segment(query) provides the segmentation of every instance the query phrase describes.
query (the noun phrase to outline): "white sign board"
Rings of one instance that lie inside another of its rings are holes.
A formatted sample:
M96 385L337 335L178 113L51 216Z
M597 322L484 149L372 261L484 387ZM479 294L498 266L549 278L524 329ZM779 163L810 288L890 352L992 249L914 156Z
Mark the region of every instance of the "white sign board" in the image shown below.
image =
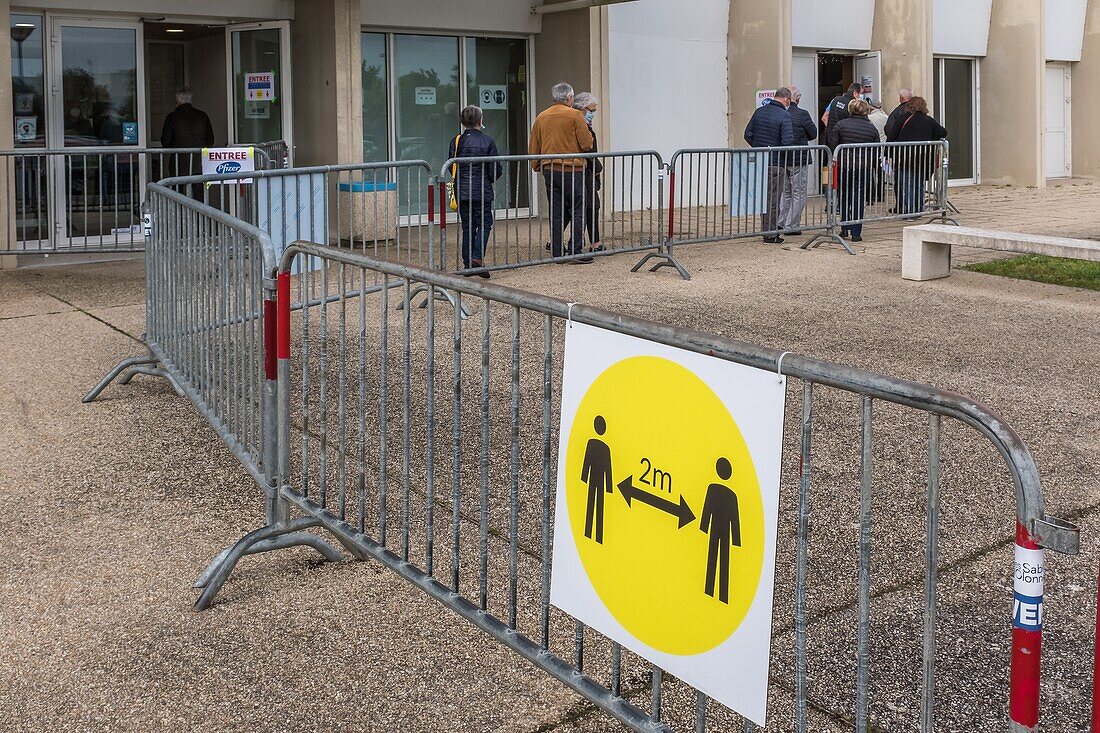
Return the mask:
M772 99L773 99L777 90L775 89L769 89L767 90L758 90L756 93L756 107L761 108Z
M507 87L503 85L483 85L479 87L479 100L478 104L483 110L496 109L507 109L508 105L508 100Z
M246 173L255 171L255 152L253 147L242 147L238 148L203 148L202 153L202 175L221 175L233 173ZM215 181L207 185L251 183L252 178Z
M414 91L415 97L415 105L435 106L437 102L436 87L415 87Z
M36 139L37 133L37 116L20 116L15 118L15 139L20 142L32 141Z
M274 72L260 72L246 73L245 77L246 101L270 101L275 99L275 77Z
M552 604L760 725L765 725L785 390L785 379L777 374L571 322L566 330L551 595Z
M259 178L256 193L258 215L257 226L268 233L279 257L289 244L299 240L321 243L327 243L328 220L326 179L322 172L288 177ZM315 258L297 257L291 270L295 274L307 270L320 269L320 261ZM303 267L303 259L308 261Z

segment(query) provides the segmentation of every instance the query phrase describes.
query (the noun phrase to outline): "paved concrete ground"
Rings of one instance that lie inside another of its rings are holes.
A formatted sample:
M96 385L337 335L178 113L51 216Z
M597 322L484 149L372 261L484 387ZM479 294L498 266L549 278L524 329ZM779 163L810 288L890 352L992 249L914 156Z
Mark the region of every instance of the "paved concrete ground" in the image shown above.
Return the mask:
M6 592L0 620L9 631L0 653L0 718L13 730L355 729L359 730L602 731L616 726L373 563L324 565L302 550L243 562L216 606L202 615L190 612L190 582L211 556L261 521L258 491L192 408L157 380L139 379L87 407L78 398L117 359L136 353L143 326L143 271L140 262L0 273L1 409L5 450L0 487L9 509L0 521L0 564ZM680 254L695 278L683 283L670 272L629 275L629 256L606 258L589 267L555 266L497 275L498 282L920 380L972 396L994 407L1028 441L1045 481L1049 511L1083 525L1083 557L1051 560L1047 602L1045 729L1071 731L1084 727L1100 486L1092 459L1098 452L1100 295L958 271L949 281L901 282L897 226L870 228L861 258L828 249L806 252L748 241L685 247ZM946 431L938 716L943 730L999 730L1007 658L1012 518L1007 479L963 428ZM921 422L884 409L877 456L872 685L873 717L880 730L912 730L918 701L910 685L920 648L920 539L923 529ZM833 394L820 395L815 453L810 669L812 730L850 731L854 642L854 505L858 492L855 401ZM1081 184L1041 192L979 188L954 195L968 225L1089 237L1081 212L1096 211L1100 187ZM784 493L770 731L791 729L790 540L794 505L789 434ZM670 715L682 730L690 703L682 684L664 686ZM638 665L629 665L626 683L640 705L648 698ZM715 710L714 730L726 730L730 718Z

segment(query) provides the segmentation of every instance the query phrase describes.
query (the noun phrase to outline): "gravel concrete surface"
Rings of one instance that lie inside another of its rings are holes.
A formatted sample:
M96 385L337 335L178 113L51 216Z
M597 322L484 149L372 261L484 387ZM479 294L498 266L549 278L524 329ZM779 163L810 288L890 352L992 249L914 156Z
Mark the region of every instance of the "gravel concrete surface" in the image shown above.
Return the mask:
M81 406L79 396L119 359L140 352L144 274L140 261L0 272L4 446L0 486L9 507L0 533L7 603L0 612L9 639L0 647L0 720L11 730L217 730L598 731L619 729L607 718L373 562L326 564L305 549L244 560L209 612L194 614L190 584L209 558L262 521L260 493L196 411L157 379L111 387L99 402ZM685 283L672 272L630 274L631 256L606 257L587 267L549 266L494 275L497 282L857 366L961 392L996 409L1029 444L1044 479L1048 512L1082 525L1082 557L1049 559L1044 650L1044 730L1081 731L1087 718L1100 479L1090 459L1098 453L1100 295L957 270L948 281L902 282L897 227L870 228L863 256L746 241L685 247L679 255L694 277ZM945 425L937 719L941 730L1004 730L1013 503L1008 478L993 452L962 425ZM876 730L918 729L926 423L910 410L876 406L871 695ZM858 495L858 400L824 389L815 396L814 491L809 598L811 730L852 731ZM789 391L769 730L791 730L793 678L793 543L800 390ZM1027 231L1043 206L1054 231L1084 237L1080 222L1054 216L1096 207L1100 192L1086 183L1060 191L968 190L954 196L969 224ZM451 523L450 313L441 304L438 333L437 575L448 576ZM490 608L505 614L507 508L507 424L493 423ZM538 512L534 502L519 509L521 628L537 628L540 559ZM503 312L493 320L493 406L508 405L509 324ZM425 497L415 492L427 470L422 452L412 458L410 555L423 558ZM676 730L689 730L694 695L677 680L665 680L665 712ZM523 384L541 384L541 332L537 318L523 324ZM626 654L624 686L634 703L649 705L645 665ZM586 638L586 670L605 681L609 650L594 634ZM467 505L462 522L462 558L477 558L476 509ZM573 626L554 612L550 648L569 659ZM541 466L541 432L533 427L521 448L522 466ZM413 376L415 436L423 430L423 374ZM735 730L735 718L712 704L708 730ZM475 313L464 358L476 366L480 325ZM522 419L541 422L541 407L533 395ZM476 588L477 573L463 565L463 588ZM401 513L396 487L386 505L391 518ZM464 376L464 393L478 394L478 375ZM462 430L476 436L478 422L463 411ZM413 368L423 364L423 348L415 346ZM390 455L391 476L398 476L400 458ZM394 519L390 548L401 546ZM391 349L400 325L391 318Z

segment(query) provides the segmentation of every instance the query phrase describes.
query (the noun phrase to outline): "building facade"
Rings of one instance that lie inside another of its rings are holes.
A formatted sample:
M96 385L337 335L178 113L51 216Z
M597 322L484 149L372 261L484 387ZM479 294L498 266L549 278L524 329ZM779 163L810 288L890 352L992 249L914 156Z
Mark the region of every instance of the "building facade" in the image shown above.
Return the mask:
M177 86L192 87L195 105L211 115L217 145L284 139L291 145L294 165L418 158L441 165L462 105L479 103L502 152L525 153L528 127L537 111L547 105L550 84L563 79L598 95L604 104L597 125L601 149L656 149L666 156L677 148L738 146L759 92L792 82L803 90L803 105L818 114L852 80L863 80L890 109L903 86L918 91L950 131L952 179L959 183L982 182L1042 186L1050 179L1100 175L1100 141L1086 132L1093 98L1072 91L1092 88L1100 76L1100 0L690 0L524 2L513 0L402 0L77 0L0 0L11 29L0 57L12 84L0 86L0 140L5 148L156 147Z

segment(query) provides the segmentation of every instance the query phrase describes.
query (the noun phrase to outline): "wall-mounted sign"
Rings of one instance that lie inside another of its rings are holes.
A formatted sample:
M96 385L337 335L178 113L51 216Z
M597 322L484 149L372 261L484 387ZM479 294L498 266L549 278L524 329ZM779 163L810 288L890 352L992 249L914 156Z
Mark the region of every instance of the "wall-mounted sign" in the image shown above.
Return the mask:
M275 85L274 72L255 72L246 74L245 79L246 101L271 101L275 99Z
M415 87L415 105L435 106L437 102L436 87Z
M138 123L135 121L121 122L122 138L123 144L138 144Z
M503 85L483 85L479 87L479 105L483 110L488 109L507 109L508 103L507 87Z
M759 108L764 106L769 100L773 99L777 90L775 89L770 89L766 90L758 90L756 93L756 107Z
M270 103L266 102L248 102L245 106L245 119L270 119Z
M21 142L34 141L37 135L37 117L31 116L22 116L16 118L15 131L16 140Z
M221 175L241 172L245 173L255 171L255 162L254 147L242 147L240 148L204 148L202 152L202 175ZM251 183L252 178L215 181L208 185Z
M34 106L34 99L35 95L32 93L19 93L15 95L14 110L16 114L29 114L33 112Z

